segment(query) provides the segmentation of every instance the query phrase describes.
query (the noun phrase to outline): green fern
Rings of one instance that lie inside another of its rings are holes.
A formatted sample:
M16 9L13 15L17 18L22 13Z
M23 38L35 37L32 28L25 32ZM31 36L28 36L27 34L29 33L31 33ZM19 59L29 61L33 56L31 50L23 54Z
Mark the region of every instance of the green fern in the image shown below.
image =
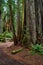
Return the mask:
M42 45L37 44L35 45L32 44L31 48L32 47L31 53L33 54L37 53L43 55L43 49Z

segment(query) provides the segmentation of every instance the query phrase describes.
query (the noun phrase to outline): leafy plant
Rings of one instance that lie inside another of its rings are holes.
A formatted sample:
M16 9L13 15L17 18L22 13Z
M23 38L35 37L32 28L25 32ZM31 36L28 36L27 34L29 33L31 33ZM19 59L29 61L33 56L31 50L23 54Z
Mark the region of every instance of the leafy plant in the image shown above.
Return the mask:
M9 38L13 38L13 33L11 32L6 32L6 37Z
M32 47L31 53L33 54L37 53L43 55L43 49L42 45L37 44L35 45L32 44L31 48Z
M0 34L0 42L4 42L5 40L5 34L1 33L3 34Z
M13 36L13 33L11 32L5 32L1 34L0 35L0 42L4 42L5 40L5 38L11 38L12 40Z

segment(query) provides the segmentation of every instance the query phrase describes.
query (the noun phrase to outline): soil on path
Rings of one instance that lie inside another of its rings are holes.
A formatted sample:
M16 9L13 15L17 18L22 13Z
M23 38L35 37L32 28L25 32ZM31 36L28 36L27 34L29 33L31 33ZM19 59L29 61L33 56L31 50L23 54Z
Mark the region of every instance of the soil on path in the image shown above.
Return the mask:
M0 48L0 61L1 63L5 63L5 64L0 64L0 65L43 65L43 56L39 55L38 54L32 55L29 51L28 49L24 49L20 52L16 54L14 54L15 55L11 54L11 52L12 50L15 50L20 48L22 48L21 46L14 46L13 42L11 43L11 42L7 42L6 44L11 44L11 45L7 45L7 47L4 42L4 48L2 44L1 48ZM5 57L5 61L3 61ZM3 60L1 61L2 58ZM20 64L18 64L19 62ZM4 52L4 55L3 55ZM6 63L8 63L6 64ZM11 63L9 64L9 63ZM2 47L3 47L3 48ZM1 50L2 50L2 51ZM7 60L6 60L7 59Z
M25 65L25 64L13 59L3 52L3 50L0 50L0 65Z
M0 48L6 48L11 46L14 45L14 42L3 42L5 43L0 42Z
M13 45L14 47L14 43L12 42L8 42L4 43L0 43L0 65L28 65L23 62L19 62L21 61L15 59L11 57L7 51L7 49L5 53L5 49L9 48Z

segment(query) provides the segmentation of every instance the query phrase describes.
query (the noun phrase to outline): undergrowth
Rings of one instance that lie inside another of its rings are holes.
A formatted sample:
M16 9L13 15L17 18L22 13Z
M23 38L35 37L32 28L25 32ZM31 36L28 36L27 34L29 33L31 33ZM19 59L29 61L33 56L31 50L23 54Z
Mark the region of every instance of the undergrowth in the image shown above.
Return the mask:
M36 45L32 44L31 47L32 48L31 53L33 54L37 53L41 55L43 55L43 48L41 44L40 45L38 44L34 44Z

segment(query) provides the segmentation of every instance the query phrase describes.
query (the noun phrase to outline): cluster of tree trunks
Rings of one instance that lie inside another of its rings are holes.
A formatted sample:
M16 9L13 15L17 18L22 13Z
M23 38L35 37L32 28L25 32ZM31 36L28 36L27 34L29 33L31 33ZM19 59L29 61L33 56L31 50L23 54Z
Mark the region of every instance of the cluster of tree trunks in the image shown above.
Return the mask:
M12 1L13 0L9 1L11 0L8 0L8 4L10 13L10 17L9 15L10 20L8 21L10 21L10 25L13 33L14 35L13 34L14 38L13 36L14 42L14 44L19 44L23 43L23 38L25 41L27 46L31 44L31 43L35 44L40 43L38 44L42 43L42 39L43 25L43 0L22 0L22 20L21 22L20 15L21 15L20 12L20 2L21 1L17 0L17 35L15 34L14 21L14 17L12 9L12 2L11 4ZM1 20L1 9L0 11L0 22ZM1 30L1 29L0 28L0 30Z
M19 10L20 2L19 1L17 2L18 6L18 10L17 17L18 23L17 21L18 25L18 29L17 36L19 42L21 43L20 40L22 39L22 41L25 36L27 38L24 39L28 47L31 43L36 44L38 43L39 44L43 43L42 42L42 24L43 26L42 21L42 15L43 13L42 6L43 8L42 4L42 0L23 0L22 3L23 8L21 9L23 9L22 13L23 15L22 19L23 19L21 24L20 17L20 8ZM21 37L22 34L22 38ZM22 32L22 33L21 34L21 32Z
M24 27L27 27L23 29L27 30L25 31L27 36L27 40L26 44L28 41L28 44L32 42L34 44L38 44L36 43L41 44L42 42L42 32L43 30L42 29L43 25L42 27L43 23L42 25L43 20L42 22L43 9L42 2L43 4L42 0L25 0L27 1L23 1L25 2L24 5Z

